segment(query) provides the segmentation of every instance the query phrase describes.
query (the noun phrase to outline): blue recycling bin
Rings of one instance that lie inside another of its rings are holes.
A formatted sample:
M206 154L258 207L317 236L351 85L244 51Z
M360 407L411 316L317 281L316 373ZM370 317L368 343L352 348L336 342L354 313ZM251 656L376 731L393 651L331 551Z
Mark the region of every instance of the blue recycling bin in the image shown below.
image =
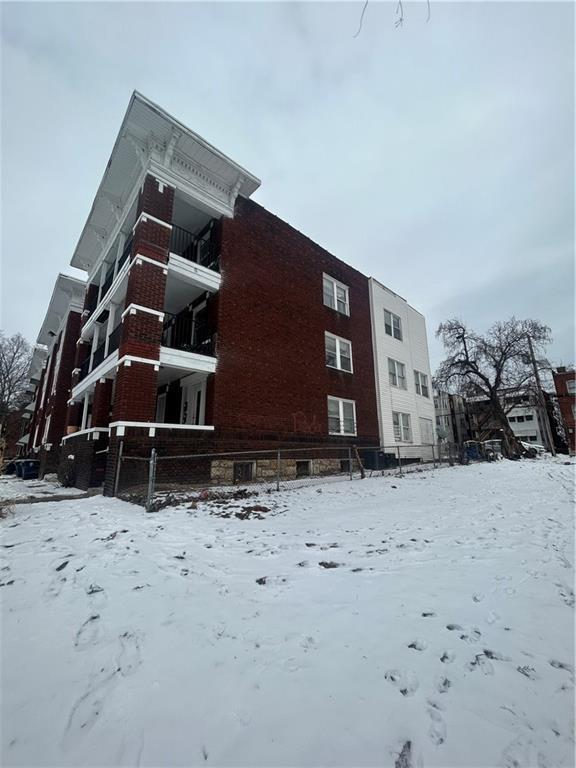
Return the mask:
M31 479L37 479L39 472L39 460L27 459L22 462L22 479L26 480Z
M22 478L23 460L17 460L15 463L16 476L20 478Z

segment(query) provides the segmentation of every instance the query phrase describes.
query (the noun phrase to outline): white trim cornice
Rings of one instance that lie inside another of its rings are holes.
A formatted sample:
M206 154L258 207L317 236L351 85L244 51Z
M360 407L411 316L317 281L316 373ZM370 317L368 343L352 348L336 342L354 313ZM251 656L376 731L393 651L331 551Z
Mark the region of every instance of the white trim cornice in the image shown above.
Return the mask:
M136 314L137 312L141 312L150 314L158 316L159 321L164 321L165 313L154 309L132 303L127 306L121 315L122 320L128 314Z
M187 424L165 423L139 422L133 421L119 421L110 423L110 430L116 428L116 436L125 436L125 428L134 428L149 429L149 437L155 437L155 429L169 429L199 431L214 431L214 425L195 425Z
M72 438L86 435L88 441L91 434L93 440L97 440L100 433L105 433L107 436L110 432L110 429L106 427L95 427L90 429L79 430L69 434L63 436L61 440L61 444Z
M145 223L150 220L171 230L173 229L172 224L164 221L144 211L142 211L139 215L134 225L133 224L132 232L134 232L138 224L142 221Z

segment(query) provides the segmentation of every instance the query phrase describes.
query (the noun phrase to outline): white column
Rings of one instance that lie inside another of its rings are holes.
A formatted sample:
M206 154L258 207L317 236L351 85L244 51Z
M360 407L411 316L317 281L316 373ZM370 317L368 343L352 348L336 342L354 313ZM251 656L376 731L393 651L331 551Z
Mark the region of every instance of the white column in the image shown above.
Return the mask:
M118 239L118 246L115 259L114 276L114 280L118 272L118 264L122 254L126 240L126 235L120 231Z
M87 393L84 397L83 411L82 416L81 426L81 430L84 430L86 427L87 418L89 401L89 396Z
M105 350L104 359L108 356L109 341L109 337L115 326L115 320L117 305L113 303L110 303L109 308L109 314L106 329L105 346Z

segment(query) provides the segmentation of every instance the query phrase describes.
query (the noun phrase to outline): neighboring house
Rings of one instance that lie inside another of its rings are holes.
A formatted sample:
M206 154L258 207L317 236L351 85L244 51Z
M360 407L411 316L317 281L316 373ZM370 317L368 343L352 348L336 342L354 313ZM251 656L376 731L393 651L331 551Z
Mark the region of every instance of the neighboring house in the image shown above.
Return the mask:
M380 439L402 444L434 441L430 376L424 318L397 296L328 252L250 199L260 180L142 96L134 92L71 263L88 274L70 387L60 390L60 407L68 407L61 438L61 474L65 469L80 487L97 484L105 473L105 493L112 491L119 454L149 456L152 448L165 455L311 446L378 446ZM32 446L55 445L55 437L47 429L40 385L33 419ZM372 328L378 353L378 373L374 365ZM396 384L392 384L389 359L395 361ZM51 371L52 349L44 370ZM49 344L43 332L38 341Z
M554 383L556 391L558 405L563 419L569 449L572 454L576 452L576 426L575 422L576 414L576 371L562 367L558 367L553 373Z
M28 450L34 453L40 461L40 473L54 472L58 470L60 441L66 433L67 417L67 402L70 395L71 378L80 330L82 306L85 289L84 281L60 274L56 281L46 315L37 339L37 345L34 351L31 366L31 383L35 388L35 397L28 435ZM42 360L42 369L38 368Z
M424 317L407 303L404 299L371 277L370 282L370 295L372 318L372 329L380 442L382 446L434 444L436 442L431 377L425 321Z
M535 394L529 391L515 392L510 391L502 394L500 400L506 414L510 428L516 437L523 442L542 445L549 449L549 442L546 436L545 420L547 417L545 409L540 405ZM501 437L501 427L492 417L489 413L489 402L487 398L477 397L467 398L472 439L483 440Z
M434 390L434 405L436 417L436 428L438 433L446 436L442 438L447 442L461 444L471 438L469 418L466 399L460 395L450 394L444 391Z

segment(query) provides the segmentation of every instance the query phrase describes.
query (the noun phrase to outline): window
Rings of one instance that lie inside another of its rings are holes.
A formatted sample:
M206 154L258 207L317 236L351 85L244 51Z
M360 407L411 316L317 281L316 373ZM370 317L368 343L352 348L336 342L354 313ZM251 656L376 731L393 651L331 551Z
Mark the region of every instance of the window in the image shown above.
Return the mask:
M510 416L509 415L508 420L510 423L516 422L516 417L514 416Z
M389 380L391 385L397 387L404 389L407 389L405 369L405 365L388 357Z
M434 443L433 423L431 419L424 418L420 418L420 424L421 442L424 444L430 444Z
M414 372L415 382L416 393L425 397L429 398L428 379L427 375L424 374L415 370Z
M325 305L343 314L350 315L349 306L349 290L347 286L324 274L323 279L323 297Z
M311 475L311 462L308 460L296 460L296 477L307 477Z
M330 434L356 435L355 402L332 397L328 397L328 425Z
M330 367L352 373L352 362L351 343L344 339L325 333L325 345L326 365Z
M396 441L412 442L412 435L410 415L404 413L394 412L392 413L393 419L394 436Z
M517 422L520 423L525 421L525 419L523 415L522 416L518 415L516 419Z
M387 310L384 310L385 326L385 331L387 335L392 336L397 339L401 341L402 340L401 321L400 317L394 314Z
M574 379L570 379L572 380L567 380L566 383L567 392L572 395L576 393L576 380Z
M233 469L233 477L234 483L248 482L254 479L254 462L248 462L234 462Z
M525 416L525 421L533 421L533 414L528 414L526 415Z

